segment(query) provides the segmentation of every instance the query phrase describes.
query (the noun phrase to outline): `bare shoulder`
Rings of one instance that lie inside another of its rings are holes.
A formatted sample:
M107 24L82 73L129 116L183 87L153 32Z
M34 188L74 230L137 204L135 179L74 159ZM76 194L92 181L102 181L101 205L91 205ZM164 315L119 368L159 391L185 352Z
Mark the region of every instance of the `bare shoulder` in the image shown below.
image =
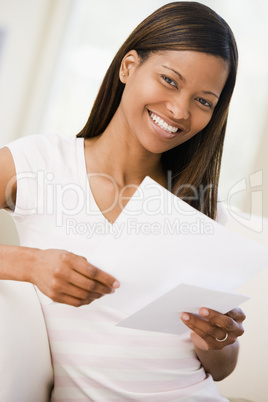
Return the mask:
M0 149L0 170L1 174L0 175L0 208L7 208L14 209L15 204L16 200L16 191L17 187L16 172L14 161L10 150L6 147Z

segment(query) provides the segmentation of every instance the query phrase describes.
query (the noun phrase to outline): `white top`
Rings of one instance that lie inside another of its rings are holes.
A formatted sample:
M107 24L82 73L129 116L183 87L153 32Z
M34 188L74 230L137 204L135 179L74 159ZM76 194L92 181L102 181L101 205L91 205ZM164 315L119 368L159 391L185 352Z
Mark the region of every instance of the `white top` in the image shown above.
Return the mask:
M74 401L130 401L153 402L182 401L193 402L200 401L209 402L226 401L219 393L210 375L206 374L195 354L189 335L181 336L130 329L114 326L127 316L121 311L92 304L78 308L56 303L47 303L48 298L40 296L47 327L55 376L55 384L51 401ZM84 153L84 140L76 137L62 138L57 135L44 136L36 135L22 138L8 145L14 159L18 181L16 209L12 215L16 224L22 246L42 248L60 248L85 256L90 263L90 256L96 249L103 236L112 235L109 231L110 227L97 206L91 191L87 176Z

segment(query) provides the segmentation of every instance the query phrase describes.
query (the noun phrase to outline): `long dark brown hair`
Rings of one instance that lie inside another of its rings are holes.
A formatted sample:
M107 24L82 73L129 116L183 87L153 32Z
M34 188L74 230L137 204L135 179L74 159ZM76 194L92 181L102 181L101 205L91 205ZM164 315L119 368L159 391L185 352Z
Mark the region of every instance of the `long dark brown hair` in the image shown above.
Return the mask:
M153 53L160 51L171 50L181 51L186 50L202 52L223 58L229 65L229 75L211 119L207 126L188 141L162 154L162 163L166 172L171 178L170 190L190 204L215 220L217 208L217 192L222 154L229 106L235 83L237 70L238 57L237 48L233 33L227 23L216 13L205 5L195 2L171 2L161 7L140 23L127 39L118 51L106 73L88 120L85 126L77 136L87 138L99 135L105 130L115 113L120 103L124 87L119 78L119 72L122 59L130 50L136 50L142 63Z

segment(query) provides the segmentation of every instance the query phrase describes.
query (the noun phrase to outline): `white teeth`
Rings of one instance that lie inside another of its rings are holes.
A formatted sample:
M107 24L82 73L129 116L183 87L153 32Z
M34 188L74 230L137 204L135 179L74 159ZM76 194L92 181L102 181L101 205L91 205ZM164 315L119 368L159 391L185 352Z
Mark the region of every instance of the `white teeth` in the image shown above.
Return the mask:
M170 125L158 116L151 112L149 112L149 114L153 121L163 129L166 131L170 133L174 133L178 131L178 128Z

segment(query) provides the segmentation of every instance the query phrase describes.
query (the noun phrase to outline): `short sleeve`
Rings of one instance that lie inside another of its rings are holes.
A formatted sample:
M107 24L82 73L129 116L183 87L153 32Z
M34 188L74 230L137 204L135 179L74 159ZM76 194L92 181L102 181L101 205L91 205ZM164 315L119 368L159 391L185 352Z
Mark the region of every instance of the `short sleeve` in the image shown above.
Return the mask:
M14 162L16 171L17 185L16 206L14 212L7 210L11 215L21 217L29 216L38 213L38 205L41 205L38 201L42 195L44 180L47 171L47 167L49 158L53 157L48 139L43 135L33 135L21 138L6 145L9 149L12 155Z

